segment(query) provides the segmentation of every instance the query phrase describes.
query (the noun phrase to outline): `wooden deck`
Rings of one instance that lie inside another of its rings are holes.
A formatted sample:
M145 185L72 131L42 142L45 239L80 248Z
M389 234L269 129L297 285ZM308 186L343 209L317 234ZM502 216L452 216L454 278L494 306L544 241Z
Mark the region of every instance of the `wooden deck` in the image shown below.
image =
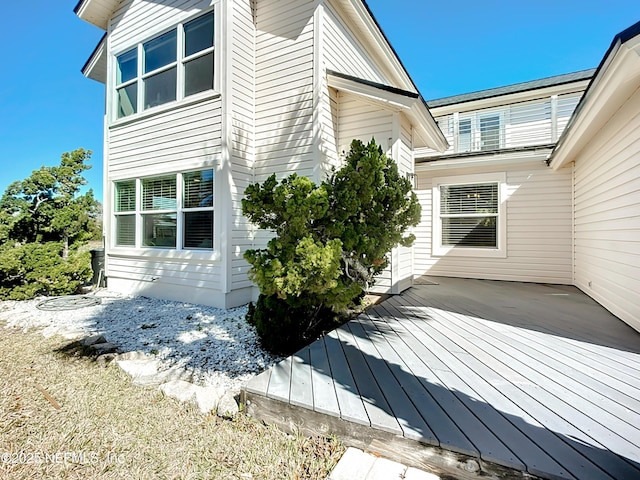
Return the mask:
M474 478L475 474L588 479L640 479L640 335L573 287L430 277L399 296L392 297L250 381L243 394L250 414L286 428L313 434L335 433L347 443L399 459L409 464L462 478Z

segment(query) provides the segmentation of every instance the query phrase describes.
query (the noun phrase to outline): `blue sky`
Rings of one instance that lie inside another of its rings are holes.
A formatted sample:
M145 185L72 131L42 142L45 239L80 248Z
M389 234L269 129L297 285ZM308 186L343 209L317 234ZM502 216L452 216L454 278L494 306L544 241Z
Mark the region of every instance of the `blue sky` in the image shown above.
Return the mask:
M614 35L640 19L640 2L636 0L465 0L449 1L411 0L367 0L370 7L425 99L430 99L505 85L596 67L611 43ZM0 9L5 23L0 31L0 42L4 64L0 78L0 149L1 158L0 192L4 192L10 182L28 177L32 171L43 165L56 165L63 152L82 147L93 151L92 168L86 176L99 199L102 195L102 171L104 88L101 84L83 77L80 70L103 34L99 29L78 19L72 12L77 0L4 0Z

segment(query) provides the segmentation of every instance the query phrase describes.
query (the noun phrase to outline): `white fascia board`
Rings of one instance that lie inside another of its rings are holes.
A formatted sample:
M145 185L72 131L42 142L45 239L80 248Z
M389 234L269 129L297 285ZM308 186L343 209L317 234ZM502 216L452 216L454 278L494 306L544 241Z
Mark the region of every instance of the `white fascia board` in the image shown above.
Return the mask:
M82 69L82 72L85 77L95 80L106 85L107 77L107 60L106 37L103 37L91 56L87 61Z
M592 138L603 127L640 86L640 35L630 40L613 48L608 57L600 68L586 92L550 158L550 165L555 171L573 161Z
M119 4L119 0L81 0L74 9L74 11L79 18L100 28L105 31L107 30L110 17Z
M445 151L449 146L444 136L431 115L426 105L419 95L409 92L405 95L372 85L328 73L327 78L328 86L340 91L362 97L367 100L375 103L387 110L395 112L403 112L410 120L417 136L420 141L415 141L414 147L428 147L441 152Z
M415 99L388 91L369 85L330 74L327 74L328 86L336 89L336 90L345 92L364 97L387 106L387 109L393 111L409 111Z
M415 132L418 138L422 140L421 142L414 138L414 148L431 148L440 152L446 151L449 147L448 142L422 99L418 99L412 104L410 117L412 117Z
M511 152L506 154L500 153L489 155L462 157L451 159L436 160L427 162L416 162L415 169L416 172L422 172L458 168L466 168L510 165L519 164L545 164L551 151L551 148L543 148L525 152Z

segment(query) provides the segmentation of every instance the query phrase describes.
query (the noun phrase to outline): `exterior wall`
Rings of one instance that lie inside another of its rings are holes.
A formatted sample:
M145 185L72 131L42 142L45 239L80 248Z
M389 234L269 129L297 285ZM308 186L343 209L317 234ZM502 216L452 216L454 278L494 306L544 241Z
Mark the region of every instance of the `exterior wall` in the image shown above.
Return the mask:
M229 277L226 288L230 291L244 289L243 298L249 301L253 287L247 276L249 266L243 257L245 251L252 247L252 226L242 214L241 200L247 186L253 182L253 163L255 159L255 41L256 35L253 17L252 0L229 1L227 14L231 23L228 36L230 50L228 68L229 82L226 90L230 92L228 100L231 106L227 107L230 136L230 190L231 212L230 219L231 239L228 254L230 261L228 268Z
M108 112L105 139L105 206L106 230L111 231L111 223L114 181L206 168L215 169L215 215L214 238L215 246L213 251L180 251L167 249L114 247L109 240L106 251L106 273L110 288L121 291L218 306L227 306L234 301L229 295L227 271L229 267L222 260L228 252L226 218L230 217L230 206L218 201L230 189L220 170L228 161L223 154L226 150L223 141L226 135L225 98L217 91L139 114L135 117L110 122ZM210 7L210 1L197 0L167 1L161 3L130 0L122 3L109 23L108 50L110 54L117 54L165 29ZM107 83L107 99L110 106L112 84ZM216 4L216 19L221 16L222 2ZM216 57L224 49L216 41ZM238 161L240 173L246 173L241 169L242 162ZM110 71L113 71L113 62L110 58ZM232 184L241 183L236 178Z
M517 164L501 167L493 167L438 170L426 172L417 170L418 186L417 191L422 207L422 221L415 231L417 238L414 249L415 274L548 283L570 284L572 279L571 245L572 241L572 206L571 169L556 173L540 161L536 163ZM507 185L506 216L507 242L506 258L492 258L469 256L432 256L432 178L437 177L489 173L505 172Z
M314 1L284 0L259 0L256 7L257 30L256 35L256 91L256 136L255 181L261 181L274 172L281 178L294 172L314 178L317 157L315 150L317 141L314 137L313 121L314 107L313 93L314 85Z
M363 79L385 84L389 82L379 70L356 36L345 25L336 8L329 2L325 2L324 13L322 18L323 44L323 60L325 68Z
M554 144L562 133L582 94L581 92L565 93L527 101L515 101L511 104L494 106L479 109L465 110L465 104L459 105L458 111L444 115L438 115L438 108L433 109L436 119L450 146L444 154L451 154L482 150L478 124L480 118L484 116L498 116L500 120L499 143L501 149ZM474 127L469 135L472 139L465 141L458 141L459 137L457 123L463 119L471 120ZM442 153L431 150L425 150L424 157L442 155Z
M575 285L592 297L613 313L636 329L640 330L640 240L640 137L640 91L636 91L625 103L579 155L575 162Z

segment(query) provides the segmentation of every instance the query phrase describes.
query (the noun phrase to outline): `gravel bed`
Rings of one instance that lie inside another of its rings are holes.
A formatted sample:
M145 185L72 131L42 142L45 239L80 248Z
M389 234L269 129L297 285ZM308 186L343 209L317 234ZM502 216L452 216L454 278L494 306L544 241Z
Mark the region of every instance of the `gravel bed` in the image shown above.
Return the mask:
M128 296L104 290L93 294L101 300L99 305L66 310L42 311L35 306L46 299L27 301L0 301L0 320L6 321L8 327L16 327L25 330L40 329L45 336L57 334L69 335L75 333L87 335L102 334L122 352L138 351L157 356L163 368L181 367L189 373L193 382L200 385L221 387L228 391L238 392L249 379L280 360L261 348L254 328L245 321L246 306L227 310L198 305L140 297Z

